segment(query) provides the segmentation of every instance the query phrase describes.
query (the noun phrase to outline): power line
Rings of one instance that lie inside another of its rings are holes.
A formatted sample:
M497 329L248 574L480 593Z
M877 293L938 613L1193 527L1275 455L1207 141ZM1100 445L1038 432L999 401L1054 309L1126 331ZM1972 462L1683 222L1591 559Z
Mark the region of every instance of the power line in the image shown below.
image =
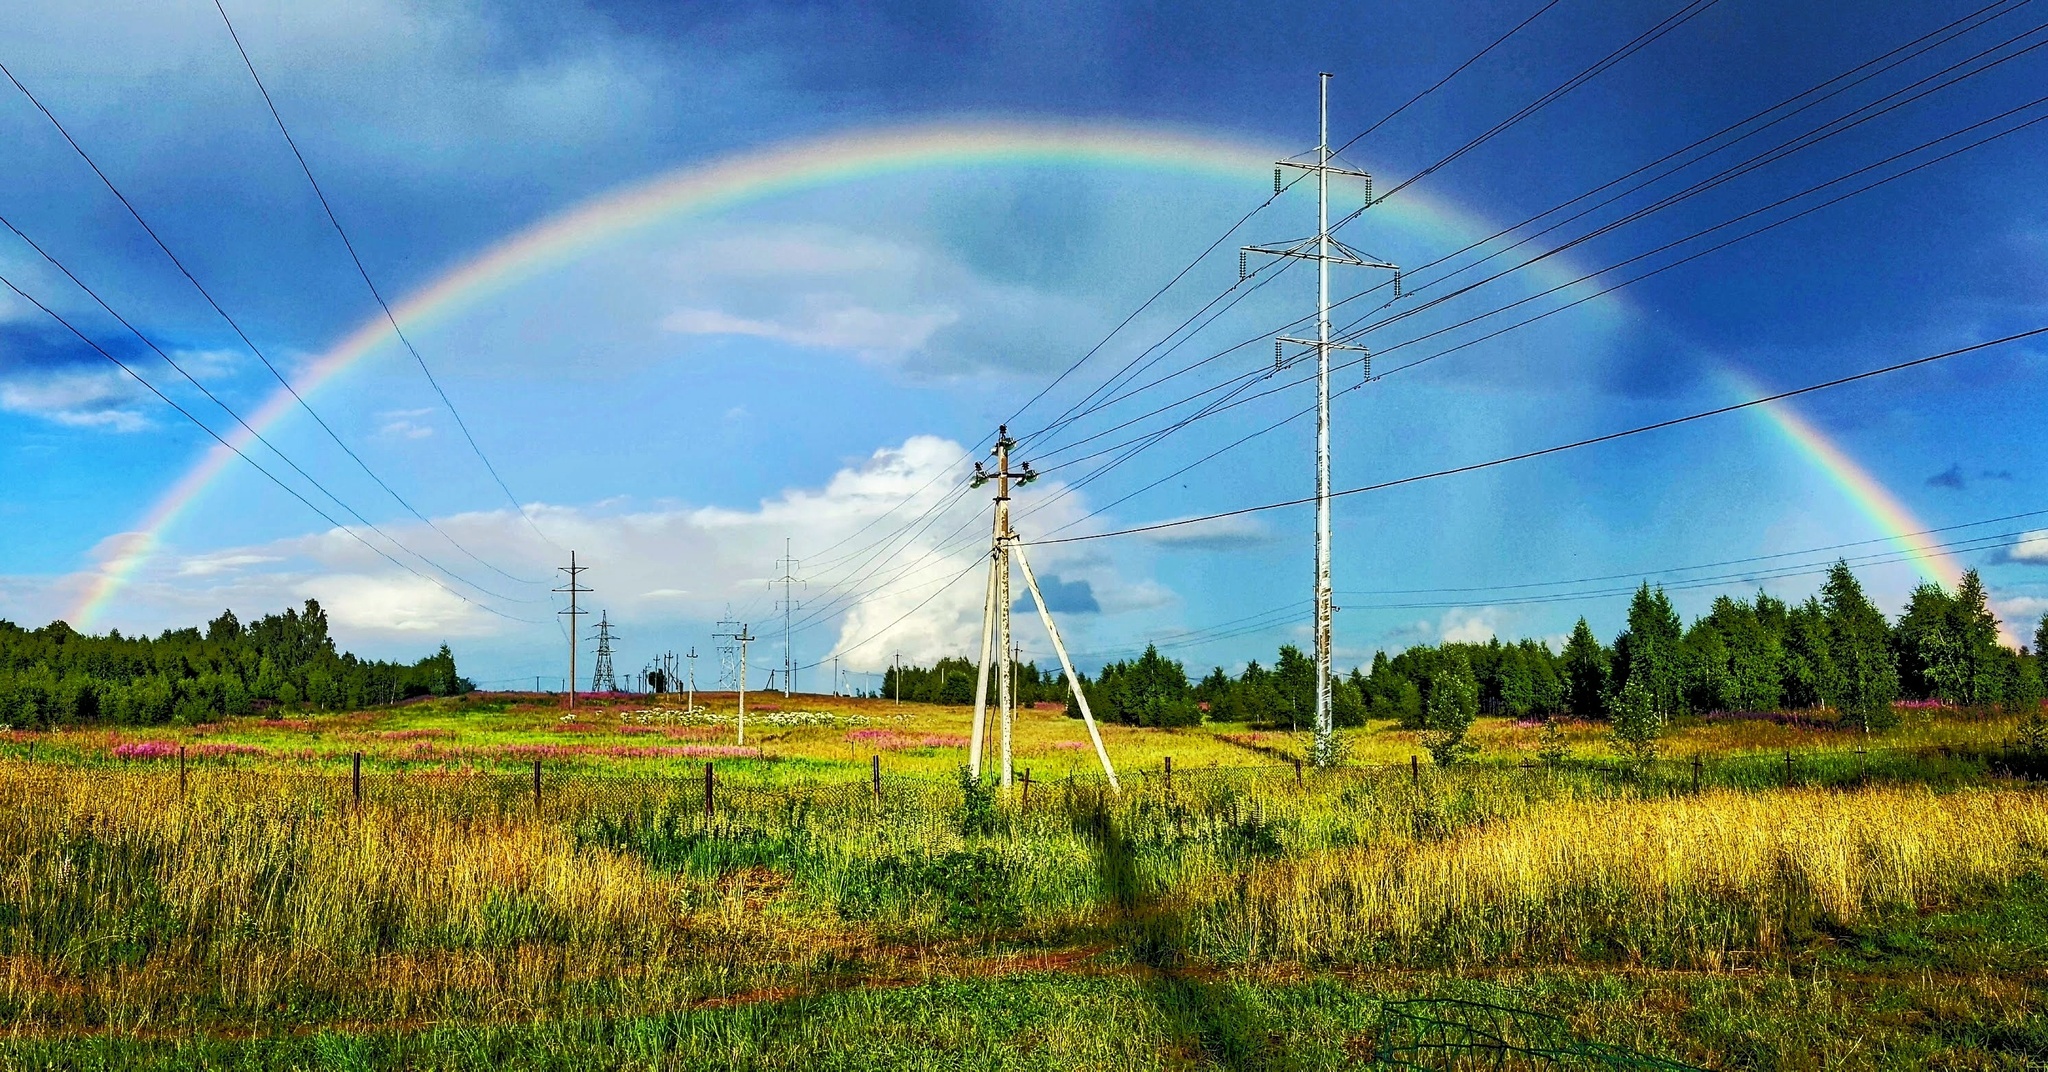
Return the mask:
M101 295L4 215L0 215L0 224L55 268L125 329L219 408L249 435L321 492L327 499L384 540L453 580L466 585L489 597L516 603L540 602L498 593L457 574L422 554L386 532L316 479L274 443L247 422L237 411L208 388L178 361L113 308Z
M159 249L230 328L237 337L338 447L345 453L381 488L409 512L431 527L465 554L491 569L521 583L535 583L507 574L469 552L402 496L358 455L310 405L260 348L178 257L134 205L58 119L4 64L0 62L0 72L51 124L63 139L115 197Z
M212 438L221 446L231 451L331 525L389 562L444 591L466 604L500 617L529 624L539 624L503 612L470 598L395 558L328 514L304 495L250 457L102 346L44 303L22 290L4 275L0 275L0 284L54 320Z
M1349 148L1442 87L1475 63L1555 7L1560 0L1548 0L1540 8L1491 42L1433 84L1419 92L1334 150L1332 155L1339 155Z
M291 150L355 267L401 343L411 355L494 481L533 531L551 546L560 547L540 529L482 450L456 407L398 323L390 307L372 279L323 190L315 178L306 159L291 134L239 37L220 0L214 0L217 10L280 132Z
M2048 119L2043 116L1992 134L1843 194L1763 225L1723 242L1582 296L1572 301L1491 332L1383 371L1372 378L1376 381L1529 325L1773 229L1946 160L1961 153L2027 128ZM1673 248L1770 209L1778 207L1859 174L1918 152L1969 131L1987 125L2048 101L2048 97L2043 97L1895 154L1837 177L1809 187L1797 193L1660 246L1524 298L1379 350L1378 355L1383 356L1423 340L1474 323L1526 302L1577 286L1624 265ZM1178 430L1194 420L1259 399L1307 381L1305 377L1245 398L1233 400L1158 432L1148 432L1125 443L1137 442ZM1224 450L1277 429L1302 415L1298 413L1236 441ZM1345 331L1344 339L1357 339L1380 324L1359 328L1355 320ZM1187 466L1139 490L1146 490L1194 466ZM1091 474L1090 479L1128 459L1118 459ZM1347 368L1362 362L1352 361L1338 367ZM1101 507L1088 516L1098 514L1109 507ZM1219 450L1202 461L1223 452ZM1349 393L1355 386L1340 393ZM1131 497L1127 494L1119 503Z
M2048 325L2007 336L1725 406L1527 452L1333 492L1332 497L1355 495L1500 466L1654 431L1929 364L2048 333ZM1030 545L1073 543L1161 530L1312 503L1315 497L1288 500L1099 533L1025 542Z

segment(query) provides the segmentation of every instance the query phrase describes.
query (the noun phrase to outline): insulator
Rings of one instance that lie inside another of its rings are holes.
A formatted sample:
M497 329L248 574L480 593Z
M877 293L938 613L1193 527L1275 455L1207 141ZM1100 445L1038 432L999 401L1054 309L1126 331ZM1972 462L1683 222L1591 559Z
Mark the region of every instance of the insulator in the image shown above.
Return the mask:
M1403 294L1402 286L1403 278L1402 272L1398 269L1394 272L1393 281L1393 296L1395 300L1399 300Z
M1361 362L1363 371L1362 376L1362 382L1370 382L1372 378L1372 356L1369 350L1361 353Z
M1279 340L1275 340L1275 367L1276 371L1284 368L1284 343Z
M1279 194L1283 191L1282 169L1276 166L1273 170L1274 193Z
M1247 252L1240 250L1239 277L1240 281L1244 280L1247 276Z
M1369 207L1373 201L1373 196L1372 177L1368 172L1363 178L1364 188L1364 199L1365 205Z

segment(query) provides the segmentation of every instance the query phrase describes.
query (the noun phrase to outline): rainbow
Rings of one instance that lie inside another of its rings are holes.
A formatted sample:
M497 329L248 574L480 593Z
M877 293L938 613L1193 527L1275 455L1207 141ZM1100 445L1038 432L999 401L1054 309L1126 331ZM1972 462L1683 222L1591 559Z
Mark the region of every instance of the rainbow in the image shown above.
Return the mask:
M857 180L938 168L1014 164L1054 164L1206 174L1246 183L1248 191L1258 189L1275 156L1271 149L1191 131L1113 123L976 122L910 125L837 134L744 151L604 194L516 233L440 276L396 304L392 314L411 331L423 330L517 284L655 224L718 212L792 193ZM1926 538L1909 535L1926 527L1888 490L1790 407L1780 402L1758 410L1858 506L1929 579L1952 583L1962 568ZM108 541L104 561L87 583L69 621L87 630L163 543L163 535L237 458L233 450L215 444L153 503L135 530ZM379 314L367 320L309 364L295 385L308 396L394 340L389 323ZM1440 201L1412 197L1392 209L1398 220L1466 233L1489 233L1482 221ZM237 428L227 439L243 450L297 407L291 393L279 388L248 419L249 430ZM1576 272L1554 259L1545 271L1546 285L1575 278ZM1730 380L1748 386L1734 369Z
M1751 408L1845 495L1858 512L1866 516L1921 578L1952 591L1967 567L1926 531L1933 527L1913 513L1895 494L1814 425L1787 399ZM1723 364L1718 372L1733 394L1745 400L1773 393L1738 368ZM2008 646L2019 647L2017 635L2001 620L2000 629Z
M392 315L410 331L425 329L497 293L653 224L720 211L831 184L937 168L1015 164L1055 164L1207 174L1245 183L1248 195L1260 189L1276 155L1271 149L1191 131L1103 122L1072 124L979 121L910 125L837 134L736 153L705 164L687 167L594 198L515 234L432 281L394 306ZM236 459L234 451L216 444L153 504L134 531L108 542L109 551L68 620L87 630L163 542L163 534ZM308 365L295 383L301 396L311 394L394 339L388 321L374 315ZM1391 209L1397 217L1475 231L1482 223L1448 205L1418 197ZM293 395L280 388L247 421L256 432L266 432L298 407ZM256 441L254 433L238 428L226 437L239 450Z

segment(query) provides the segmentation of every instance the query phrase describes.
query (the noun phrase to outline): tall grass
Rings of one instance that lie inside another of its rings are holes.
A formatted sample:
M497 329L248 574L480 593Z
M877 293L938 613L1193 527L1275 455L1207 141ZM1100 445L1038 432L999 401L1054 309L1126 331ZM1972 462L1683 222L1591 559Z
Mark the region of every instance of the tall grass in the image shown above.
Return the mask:
M912 977L1021 947L1111 949L1143 961L1365 965L1627 960L1713 967L1753 961L1799 936L1888 906L1942 903L2037 869L2048 830L2048 796L2019 785L1938 791L1913 787L1682 792L1587 771L1381 772L1307 779L1214 775L1152 781L1119 798L1088 782L1042 785L983 814L946 781L892 781L877 800L862 785L723 785L708 817L698 780L550 778L537 807L525 777L379 773L357 805L344 778L196 767L181 780L174 765L81 768L0 760L0 1011L18 1031L168 1031L198 1026L494 1021L686 1007L710 996L829 988L844 979Z

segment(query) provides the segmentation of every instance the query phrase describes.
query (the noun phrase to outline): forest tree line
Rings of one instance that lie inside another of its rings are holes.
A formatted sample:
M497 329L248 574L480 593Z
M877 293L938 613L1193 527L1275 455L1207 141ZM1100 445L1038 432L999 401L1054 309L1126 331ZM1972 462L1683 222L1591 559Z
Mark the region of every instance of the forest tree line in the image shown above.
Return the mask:
M2044 695L2040 650L2048 644L2048 614L2036 626L2032 647L2006 648L1977 571L1967 572L1953 592L1933 582L1917 587L1896 621L1870 601L1847 563L1838 562L1810 598L1794 604L1760 592L1750 601L1721 596L1687 627L1662 589L1643 584L1631 601L1624 630L1604 643L1582 617L1559 651L1538 640L1418 645L1331 679L1332 712L1341 727L1387 718L1413 729L1483 713L1531 719L1559 716L1606 720L1631 705L1656 719L1718 711L1834 710L1849 724L1884 729L1898 700L1931 700L1958 706L2038 706ZM1312 658L1288 644L1269 667L1253 661L1234 676L1218 666L1197 680L1152 646L1136 659L1111 663L1081 681L1095 717L1122 724L1169 727L1210 721L1307 728L1314 719L1316 672ZM884 696L901 679L904 699L969 704L974 695L976 666L965 659L944 659L931 670L907 666L885 678ZM1062 677L1019 664L1020 702L1069 700Z
M167 630L155 637L82 634L60 621L32 631L0 620L0 721L19 729L98 722L128 725L201 722L278 706L343 711L425 695L467 694L475 685L459 675L449 647L411 664L362 659L336 650L325 613L316 600L307 599L302 610L287 609L244 625L228 610L205 627Z

